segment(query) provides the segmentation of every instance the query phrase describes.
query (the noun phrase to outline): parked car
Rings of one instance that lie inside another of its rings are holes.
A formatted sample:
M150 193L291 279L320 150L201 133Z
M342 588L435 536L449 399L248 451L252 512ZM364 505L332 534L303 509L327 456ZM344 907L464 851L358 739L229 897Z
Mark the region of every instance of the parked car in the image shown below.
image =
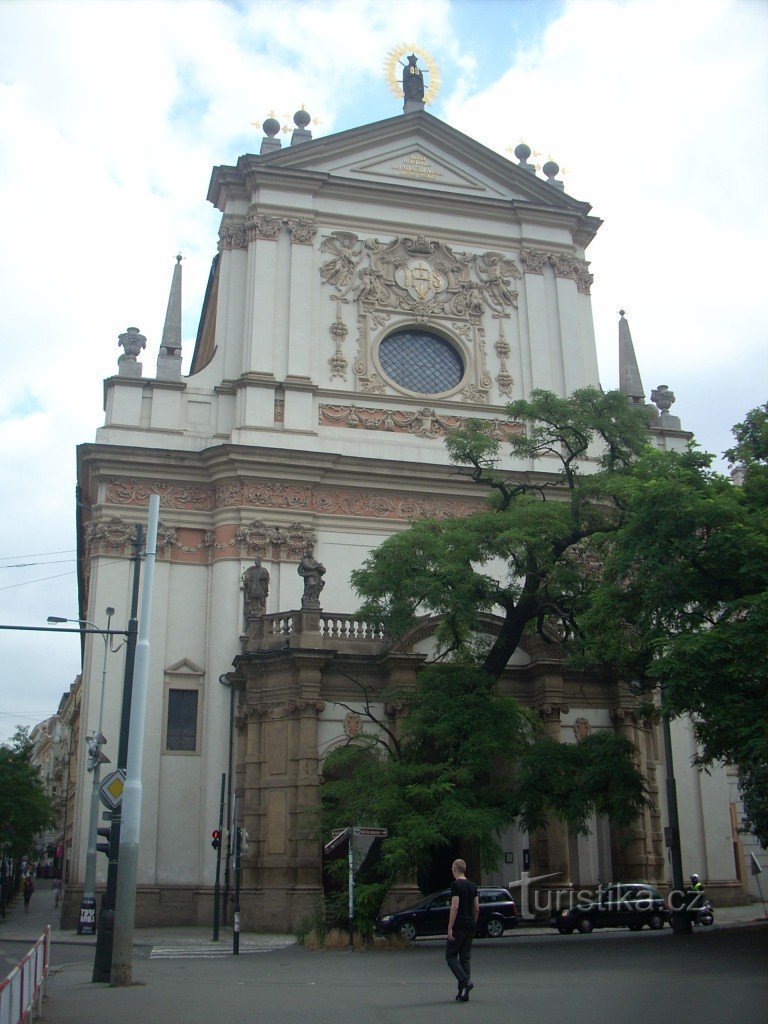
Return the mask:
M570 934L575 930L589 934L594 928L611 927L627 927L631 930L639 930L645 925L654 930L661 929L670 918L669 911L665 900L653 887L645 883L622 883L608 886L600 891L595 900L579 902L575 906L554 912L548 922L562 934Z
M423 903L411 908L377 918L376 929L380 935L397 934L409 941L419 936L434 936L445 935L447 931L451 899L450 888L426 897ZM500 937L506 929L514 928L518 922L515 902L506 889L494 887L478 887L480 910L476 933L480 937Z

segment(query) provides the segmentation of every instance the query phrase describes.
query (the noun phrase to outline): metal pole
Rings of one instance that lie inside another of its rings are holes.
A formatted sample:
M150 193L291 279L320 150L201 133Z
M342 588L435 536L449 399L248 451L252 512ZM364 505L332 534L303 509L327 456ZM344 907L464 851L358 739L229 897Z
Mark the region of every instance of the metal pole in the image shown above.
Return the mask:
M214 893L213 916L213 941L219 941L220 895L221 848L221 835L223 827L226 773L222 773L221 780L220 807L218 829L220 834L219 843L216 853L216 863Z
M96 847L98 822L100 777L101 763L97 762L93 769L93 774L90 806L84 888L79 925L78 934L93 934L95 930L95 886L97 851ZM107 659L109 648L109 635L105 633L101 635L104 642L104 651L101 680L101 687L97 734L102 735ZM94 920L89 931L85 931L88 925L84 923L88 915L83 911L91 911ZM107 630L110 629L113 608L107 608ZM89 625L95 625L84 620Z
M235 881L233 915L233 955L239 955L240 923L240 829L237 823L237 796L234 800L235 809L233 817L234 833L235 840L234 847L234 865Z
M348 945L351 949L354 944L354 835L354 831L351 824L348 830L348 903L349 931Z
M664 690L661 686L661 713L666 765L666 788L671 839L670 850L673 880L673 902L671 908L671 925L674 934L691 934L692 925L684 903L682 862L676 784L674 774L670 722L664 711Z
M122 824L120 840L120 864L117 880L113 950L110 980L112 987L128 986L132 984L132 958L139 842L140 838L142 790L141 776L150 653L149 640L160 498L155 494L150 496L141 613L136 651L125 786L122 801Z
M112 813L106 889L101 904L92 978L93 983L110 982L114 929L114 912L116 896L117 873L121 826L121 804ZM123 685L117 765L118 770L126 768L127 759L133 680L138 623L139 586L141 570L141 556L144 534L142 525L137 523L134 543L132 591L130 617L126 633L127 638Z

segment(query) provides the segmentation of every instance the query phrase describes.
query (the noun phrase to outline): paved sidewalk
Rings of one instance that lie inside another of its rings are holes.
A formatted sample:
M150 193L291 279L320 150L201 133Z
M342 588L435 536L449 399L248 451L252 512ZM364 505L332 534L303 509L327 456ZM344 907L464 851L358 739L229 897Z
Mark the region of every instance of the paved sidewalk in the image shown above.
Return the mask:
M55 898L51 880L35 879L35 891L29 904L29 911L25 914L21 895L8 906L5 919L0 919L0 943L6 941L34 943L50 924L52 943L96 947L96 937L91 935L78 935L76 930L63 930L60 926L60 911L55 906ZM231 927L221 927L219 941L213 944L212 927L190 927L136 928L134 932L134 946L163 950L173 949L190 950L197 945L204 952L209 946L211 955L231 954L233 938ZM286 934L240 933L240 953L282 948L296 943L295 936Z

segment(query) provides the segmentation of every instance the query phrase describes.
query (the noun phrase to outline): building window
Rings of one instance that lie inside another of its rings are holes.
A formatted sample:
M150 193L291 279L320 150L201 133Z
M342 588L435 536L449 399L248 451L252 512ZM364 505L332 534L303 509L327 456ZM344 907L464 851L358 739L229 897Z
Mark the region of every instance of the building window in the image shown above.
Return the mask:
M197 747L198 703L198 690L168 689L166 748L169 751L195 751Z
M383 370L392 381L401 387L415 393L427 395L441 394L458 387L464 375L464 364L458 352L447 340L433 333L413 328L393 332L381 341L378 351L379 362Z

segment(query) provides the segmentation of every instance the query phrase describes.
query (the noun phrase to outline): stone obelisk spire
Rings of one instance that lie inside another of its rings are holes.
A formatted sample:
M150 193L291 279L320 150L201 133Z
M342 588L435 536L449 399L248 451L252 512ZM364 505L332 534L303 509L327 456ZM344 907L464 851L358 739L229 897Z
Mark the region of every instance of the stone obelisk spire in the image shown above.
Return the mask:
M620 311L619 332L619 387L621 392L626 395L631 405L645 406L645 395L628 322L625 318L625 310Z
M156 378L162 380L181 380L181 320L182 280L181 255L178 255L176 265L174 269L162 338L158 356Z

